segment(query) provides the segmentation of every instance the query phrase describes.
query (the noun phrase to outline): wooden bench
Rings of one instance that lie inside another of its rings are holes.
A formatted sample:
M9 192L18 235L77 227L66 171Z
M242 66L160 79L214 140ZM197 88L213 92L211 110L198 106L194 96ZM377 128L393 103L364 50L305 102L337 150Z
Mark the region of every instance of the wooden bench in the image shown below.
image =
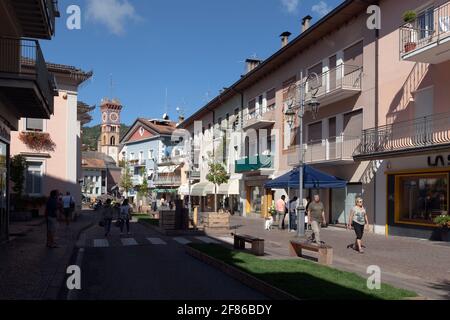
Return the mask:
M331 265L333 261L333 249L331 246L323 245L318 245L304 242L294 241L290 241L290 255L294 257L303 257L303 250L315 252L319 253L318 263L324 265Z
M264 256L264 239L262 239L254 237L247 235L239 235L233 234L234 236L234 247L235 249L244 250L245 248L245 243L250 243L252 246L251 252L255 255L258 256Z

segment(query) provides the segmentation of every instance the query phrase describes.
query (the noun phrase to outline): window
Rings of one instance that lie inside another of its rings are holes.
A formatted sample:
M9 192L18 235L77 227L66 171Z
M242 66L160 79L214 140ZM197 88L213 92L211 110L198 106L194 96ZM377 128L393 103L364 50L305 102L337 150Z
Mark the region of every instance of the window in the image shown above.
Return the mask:
M28 162L27 164L26 179L26 193L29 195L41 195L42 193L42 186L43 166L43 162Z
M27 118L26 120L25 118L26 126L26 130L29 131L43 132L44 130L44 120L42 119L37 119Z
M128 160L133 161L135 157L134 156L135 154L134 153L130 153L130 159Z
M96 187L95 190L95 192L98 196L99 192L99 187Z
M264 99L263 95L260 95L258 98L258 103L257 114L262 114L260 113L264 112L264 104L263 106Z
M270 110L268 111L275 109L276 101L276 89L272 89L268 91L267 91L266 95L267 103L267 110Z
M363 41L361 41L344 50L344 63L346 66L344 72L345 76L353 72L355 72L355 68L353 67L362 67L363 65Z
M155 150L151 149L148 154L149 160L153 160L154 158L154 151Z
M256 99L253 99L249 101L248 106L248 113L250 117L254 116L254 115L256 111Z
M316 123L310 124L308 126L308 143L322 143L322 123L321 121Z
M344 117L344 135L348 137L359 137L362 135L363 125L363 112L362 110L358 110L345 114Z
M115 146L116 142L116 138L113 136L112 138L111 136L110 144L111 146Z
M419 40L430 37L433 33L435 27L434 26L434 7L432 6L418 13L416 22L417 24L416 28L420 30L419 36Z
M417 223L434 225L433 221L438 215L448 214L449 207L448 198L449 177L447 173L439 173L435 174L422 174L399 176L396 177L396 223Z

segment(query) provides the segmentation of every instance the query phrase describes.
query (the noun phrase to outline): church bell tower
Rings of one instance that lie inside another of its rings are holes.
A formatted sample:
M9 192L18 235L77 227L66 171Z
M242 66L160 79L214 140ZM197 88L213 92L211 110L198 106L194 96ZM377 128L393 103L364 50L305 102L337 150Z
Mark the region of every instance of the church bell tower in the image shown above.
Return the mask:
M101 111L102 120L101 129L101 134L99 140L99 146L98 150L103 153L111 157L118 163L119 155L120 131L120 126L121 122L120 115L123 107L119 101L114 99L111 100L107 99L103 99L100 107Z

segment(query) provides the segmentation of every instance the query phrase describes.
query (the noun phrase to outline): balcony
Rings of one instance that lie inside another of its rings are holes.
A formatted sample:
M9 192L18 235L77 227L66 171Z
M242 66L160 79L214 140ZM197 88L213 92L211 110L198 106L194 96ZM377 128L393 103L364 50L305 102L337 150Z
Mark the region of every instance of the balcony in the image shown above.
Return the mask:
M181 186L181 176L177 175L157 175L153 180L155 186L161 187L162 186L172 187Z
M417 17L416 21L404 25L400 27L400 55L403 60L427 63L434 64L438 64L450 60L450 2L447 1L446 3Z
M129 160L129 162L130 166L137 167L145 167L146 165L146 160L142 159L132 159L134 160Z
M354 137L343 135L337 137L333 137L323 140L308 142L310 143L304 145L304 160L306 164L339 164L354 163L353 155L358 146L360 145L361 139L360 137ZM288 166L297 166L300 162L300 151L298 145L294 152L288 155Z
M54 76L49 72L38 41L26 39L0 38L0 95L6 98L6 103L16 110L19 117L36 118L49 118L54 110L54 98L57 94L55 86Z
M177 155L179 156L168 156L162 157L160 161L158 162L158 166L166 166L179 165L185 162L186 160L186 156L182 155Z
M144 177L139 175L134 175L131 179L133 185L135 186L142 185Z
M450 113L444 114L438 114L416 119L365 130L363 132L361 143L354 155L355 160L373 160L399 156L420 154L425 152L450 149Z
M60 16L57 6L57 0L40 0L36 1L24 0L12 0L10 2L23 32L23 36L26 37L42 39L51 39L55 32L55 18Z
M257 130L263 128L269 127L275 124L275 116L273 111L276 109L276 105L274 105L264 108L257 108L255 111L249 112L244 116L244 123L243 128L244 130L253 129Z
M310 100L312 96L312 88L318 88L316 96L322 106L328 105L354 96L361 93L363 69L362 67L342 64L319 75L319 79L320 83L317 83L317 79L313 79L307 82L306 87L308 92L306 94L306 101Z
M246 173L256 171L265 171L269 170L270 171L274 169L273 162L273 156L269 155L265 155L261 156L246 157L235 162L235 173Z

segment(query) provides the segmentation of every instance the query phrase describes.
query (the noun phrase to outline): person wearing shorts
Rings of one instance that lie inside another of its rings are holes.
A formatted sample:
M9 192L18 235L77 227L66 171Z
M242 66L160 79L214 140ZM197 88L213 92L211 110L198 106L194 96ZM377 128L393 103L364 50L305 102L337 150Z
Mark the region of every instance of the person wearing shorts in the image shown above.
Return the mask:
M350 229L353 227L356 235L356 239L354 249L360 253L364 253L363 247L362 240L364 234L365 226L368 225L368 220L366 211L363 205L363 199L359 197L356 200L356 205L352 209L350 213L348 228Z

